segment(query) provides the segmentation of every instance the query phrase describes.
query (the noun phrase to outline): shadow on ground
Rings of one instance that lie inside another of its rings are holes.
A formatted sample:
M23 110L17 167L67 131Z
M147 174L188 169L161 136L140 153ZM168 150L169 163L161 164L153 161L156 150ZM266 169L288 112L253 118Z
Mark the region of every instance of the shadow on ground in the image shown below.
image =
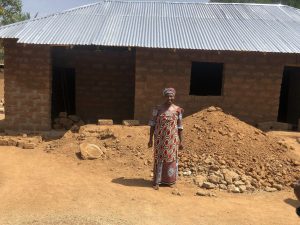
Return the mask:
M300 202L297 200L289 198L288 198L284 200L285 203L295 208L296 208L300 207Z
M152 181L143 179L141 178L128 178L120 177L112 180L112 183L120 184L126 186L145 187L152 187Z

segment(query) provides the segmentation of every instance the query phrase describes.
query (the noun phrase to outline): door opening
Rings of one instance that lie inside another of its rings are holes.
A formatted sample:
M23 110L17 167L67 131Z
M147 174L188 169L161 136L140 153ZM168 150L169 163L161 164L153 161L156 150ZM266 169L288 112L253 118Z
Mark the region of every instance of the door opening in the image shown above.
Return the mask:
M75 95L75 69L71 68L66 68L55 67L53 68L52 91L52 120L58 117L59 113L61 112L65 112L69 115L71 115L76 114Z
M290 123L296 125L297 125L300 118L300 67L285 67L284 69L281 87L280 101L278 115L278 121L281 122Z

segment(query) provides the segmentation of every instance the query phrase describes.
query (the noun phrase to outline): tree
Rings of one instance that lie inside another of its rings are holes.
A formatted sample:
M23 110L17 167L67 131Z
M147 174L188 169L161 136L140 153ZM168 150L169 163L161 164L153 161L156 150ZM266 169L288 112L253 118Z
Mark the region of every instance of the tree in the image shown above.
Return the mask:
M224 2L231 3L257 3L274 4L280 4L292 6L298 8L300 8L300 0L210 0L210 2L217 2L226 3Z
M22 10L22 4L21 0L0 0L0 25L4 25L20 21L25 20L30 18L30 14L28 13L23 13Z

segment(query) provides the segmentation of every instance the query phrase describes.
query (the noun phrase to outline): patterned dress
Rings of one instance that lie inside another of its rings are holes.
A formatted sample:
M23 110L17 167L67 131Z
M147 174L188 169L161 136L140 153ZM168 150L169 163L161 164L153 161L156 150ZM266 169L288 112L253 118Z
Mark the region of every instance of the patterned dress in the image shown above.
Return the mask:
M183 129L182 124L182 109L178 107L172 110L162 111L162 107L158 107L153 110L151 121L150 119L149 125L155 127L154 134L154 175L153 184L155 185L163 183L164 184L174 184L176 181L178 173L178 151L180 140L179 141L178 129Z

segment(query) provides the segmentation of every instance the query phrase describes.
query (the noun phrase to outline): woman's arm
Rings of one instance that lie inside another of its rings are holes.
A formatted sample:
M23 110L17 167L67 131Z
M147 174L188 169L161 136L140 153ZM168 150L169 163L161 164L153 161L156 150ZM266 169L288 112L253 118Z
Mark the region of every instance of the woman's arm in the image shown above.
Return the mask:
M179 110L178 123L177 121L178 134L180 143L179 144L179 149L182 150L183 148L183 131L182 118L183 110L181 107Z
M149 122L150 128L150 134L149 139L148 146L150 149L153 145L153 138L155 129L156 121L158 113L158 109L156 107L154 110L153 108L152 115L152 116Z

